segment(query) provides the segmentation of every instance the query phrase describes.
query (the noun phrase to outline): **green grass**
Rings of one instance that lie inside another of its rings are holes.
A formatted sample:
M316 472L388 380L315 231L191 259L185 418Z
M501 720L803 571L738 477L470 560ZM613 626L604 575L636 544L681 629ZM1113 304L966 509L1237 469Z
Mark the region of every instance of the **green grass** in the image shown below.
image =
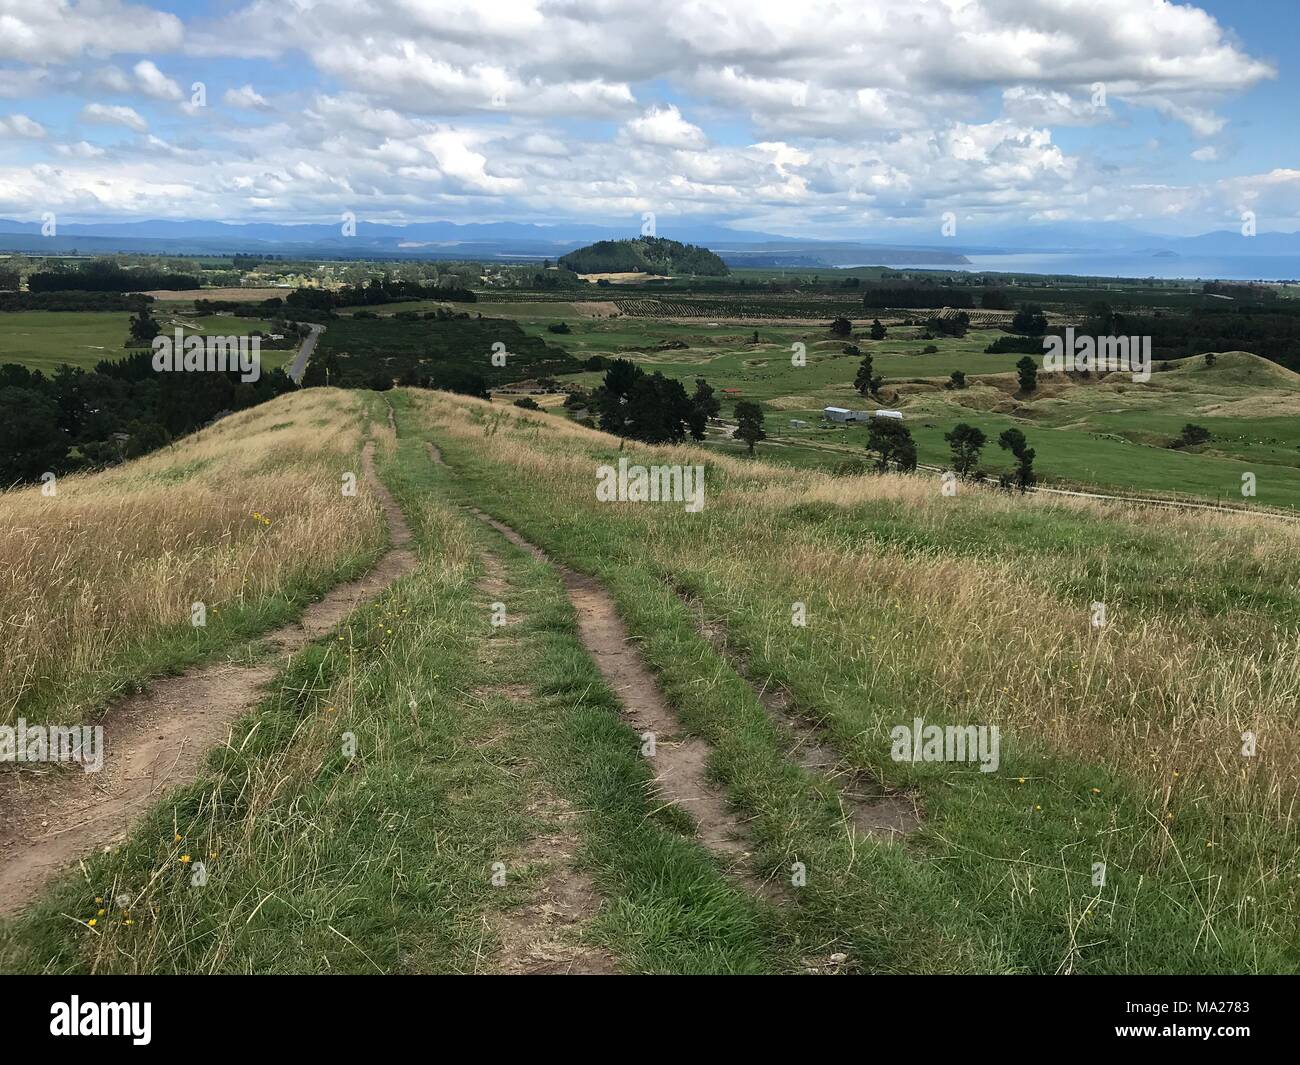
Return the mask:
M739 398L758 402L764 407L771 444L760 446L760 455L773 461L813 468L832 468L848 458L865 456L866 428L789 428L789 418L818 422L822 408L832 404L861 410L884 406L902 408L916 440L921 463L947 466L952 456L943 436L961 421L982 428L991 441L984 454L984 467L993 475L1014 465L995 445L998 434L1011 427L1022 429L1037 452L1035 467L1042 481L1121 492L1169 494L1226 503L1293 508L1300 506L1300 421L1289 415L1270 416L1270 401L1295 392L1298 384L1267 362L1261 369L1234 356L1205 371L1198 358L1173 362L1176 372L1154 374L1149 385L1117 390L1114 385L1070 387L1061 398L1025 397L981 387L981 375L1012 375L1020 353L985 355L984 350L1002 331L973 329L963 338L920 339L917 327L891 326L885 341L855 340L885 380L883 404L865 400L851 388L860 358L841 354L842 343L821 326L711 324L704 319L687 323L638 318L589 319L564 302L513 302L504 297L479 304L485 312L514 319L529 335L557 340L579 359L594 355L628 358L647 369L680 379L690 387L702 375L716 389L740 389L722 401L726 418ZM1166 447L1188 421L1207 427L1216 438L1209 445L1179 452ZM1260 416L1214 414L1206 409L1230 402L1257 406ZM964 393L942 388L954 370L964 371L972 388ZM592 389L601 382L602 373L567 375L564 382ZM1242 473L1255 474L1257 495L1242 497ZM573 332L557 337L546 330L554 321L566 321ZM804 344L807 364L792 364L792 344ZM738 451L737 444L719 441L710 445L730 454ZM655 350L675 341L688 347Z
M1169 822L1147 787L1121 769L1052 750L1027 735L1004 740L1000 772L985 775L958 764L895 764L888 757L887 726L913 716L960 723L994 714L1003 678L970 663L933 662L924 653L934 607L883 594L874 613L847 613L830 588L814 588L768 558L796 559L814 544L875 556L989 562L1015 556L1026 579L1062 604L1086 604L1104 586L1112 609L1136 618L1194 617L1221 642L1248 655L1274 623L1294 628L1300 609L1294 590L1278 587L1278 559L1254 560L1238 534L1207 533L1222 541L1221 561L1210 570L1171 551L1157 529L1064 510L996 511L960 503L943 520L918 516L908 506L806 507L758 516L739 497L685 521L677 508L598 506L577 487L562 491L521 482L523 468L493 456L509 453L511 437L485 450L444 435L438 440L480 504L562 561L604 579L686 725L715 744L713 769L754 829L763 870L782 877L795 859L807 863L809 882L778 915L780 937L796 955L811 944L848 953L854 966L871 972L1294 972L1300 970L1291 868L1297 853L1294 829L1275 830L1261 809L1238 808L1194 784L1168 798ZM904 846L847 841L833 800L784 759L781 742L749 691L699 636L673 586L684 587L726 626L755 673L791 691L798 713L821 724L851 764L920 794L926 825ZM872 664L872 647L914 646L907 666ZM741 490L745 482L711 467L713 499ZM611 462L618 448L565 443L565 452ZM816 626L792 630L787 618L793 601L806 601ZM541 427L513 445L545 449L556 437ZM955 665L968 684L965 697L938 679ZM1154 697L1130 710L1138 722L1160 719ZM680 461L680 455L636 449L643 461ZM1104 890L1091 883L1093 862L1109 866ZM1066 568L1054 564L1063 554L1080 561Z
M21 311L0 314L0 363L15 363L50 374L62 363L91 370L99 361L121 359L128 353L124 346L129 334L130 313L124 312L80 312ZM270 321L230 316L180 316L155 304L154 313L164 332L169 334L175 327L173 319L190 327L199 326L205 334L243 336L255 331L271 332ZM288 364L294 352L290 350L276 350L263 347L262 366L268 370Z

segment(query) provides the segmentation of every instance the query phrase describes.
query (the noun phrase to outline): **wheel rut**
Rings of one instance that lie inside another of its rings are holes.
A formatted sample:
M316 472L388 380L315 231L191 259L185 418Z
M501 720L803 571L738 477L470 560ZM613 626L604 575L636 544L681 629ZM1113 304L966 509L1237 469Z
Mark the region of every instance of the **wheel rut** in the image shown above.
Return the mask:
M703 739L687 736L619 616L614 599L599 581L560 565L510 527L473 506L469 512L536 559L552 567L558 573L577 616L580 640L620 703L626 720L643 737L653 733L655 784L664 803L688 812L696 826L696 838L718 857L728 872L759 894L771 895L775 889L752 875L746 828L708 777L707 765L712 749Z
M273 661L245 665L229 662L198 666L175 676L156 679L141 693L118 702L104 715L104 764L101 772L89 774L57 767L0 774L0 810L5 811L0 831L0 916L12 915L28 905L44 887L84 856L120 841L154 801L171 789L195 779L212 748L229 741L231 726L261 700L291 654L334 628L357 607L383 593L395 580L417 568L410 532L399 507L375 473L372 442L366 442L362 456L363 477L383 507L392 546L361 578L338 585L304 609L301 619L264 635L261 640L276 653Z

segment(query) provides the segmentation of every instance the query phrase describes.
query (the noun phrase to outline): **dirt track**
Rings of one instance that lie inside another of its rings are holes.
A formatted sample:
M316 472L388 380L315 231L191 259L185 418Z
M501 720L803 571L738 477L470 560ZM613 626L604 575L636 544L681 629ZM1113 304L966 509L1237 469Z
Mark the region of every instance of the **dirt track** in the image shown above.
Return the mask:
M392 547L364 577L336 587L305 609L301 620L267 634L263 639L276 653L274 660L246 666L233 661L193 668L180 675L156 680L146 691L111 708L103 721L105 761L101 773L62 769L11 771L0 776L0 809L5 813L0 829L0 915L12 914L30 902L48 883L85 855L119 841L151 803L166 791L194 779L212 748L229 740L231 725L256 705L292 653L331 630L360 604L375 597L418 564L409 546L411 535L399 508L375 473L372 442L363 451L363 475L385 510Z

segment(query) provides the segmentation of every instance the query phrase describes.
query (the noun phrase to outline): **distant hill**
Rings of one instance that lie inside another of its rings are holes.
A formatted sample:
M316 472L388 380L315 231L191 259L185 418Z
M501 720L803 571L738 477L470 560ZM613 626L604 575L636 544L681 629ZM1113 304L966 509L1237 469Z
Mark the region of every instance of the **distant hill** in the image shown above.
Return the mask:
M706 248L682 243L670 239L646 236L633 239L601 241L569 253L559 259L560 265L579 274L640 272L663 275L727 276L731 271L721 258Z

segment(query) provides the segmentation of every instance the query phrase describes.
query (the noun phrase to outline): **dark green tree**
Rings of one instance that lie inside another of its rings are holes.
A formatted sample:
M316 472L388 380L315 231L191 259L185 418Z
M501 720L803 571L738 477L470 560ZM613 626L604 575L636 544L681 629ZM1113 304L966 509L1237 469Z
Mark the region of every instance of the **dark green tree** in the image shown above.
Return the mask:
M900 419L873 417L870 422L866 449L877 454L876 468L878 472L887 472L892 463L902 471L916 470L917 462L917 450L909 429Z
M1188 422L1182 429L1179 436L1172 441L1171 446L1177 448L1193 446L1205 443L1212 439L1212 434L1208 429Z
M875 319L870 329L870 338L874 341L884 340L887 334L886 329L878 319Z
M983 431L966 423L958 423L952 431L945 434L945 439L951 447L954 471L962 476L969 476L975 472L979 463L981 449L985 446L987 439Z
M142 306L129 322L129 336L127 347L148 346L161 331L157 322L150 314L148 308Z
M1000 447L1011 452L1017 463L1013 482L1023 493L1035 485L1036 479L1032 466L1035 455L1034 449L1028 447L1026 439L1021 430L1013 428L1004 431L1000 434L998 442Z
M873 373L873 358L871 352L867 351L862 357L854 382L854 388L864 397L875 392L873 382L877 379Z
M754 455L754 444L767 438L764 428L764 416L761 408L757 403L750 401L738 401L735 407L735 415L737 419L738 425L734 435L748 444L749 454Z
M45 472L60 473L64 470L68 447L68 436L59 426L59 412L55 403L39 392L24 388L0 387L0 487L8 487L16 483L37 480Z
M1035 391L1037 384L1037 363L1031 356L1025 355L1016 364L1020 391L1027 393Z
M714 390L703 377L698 377L694 394L691 401L692 407L688 421L691 437L696 440L704 440L707 423L709 419L718 415L721 409L721 404L714 394Z
M1025 304L1017 312L1012 321L1012 330L1020 334L1034 336L1039 336L1045 333L1047 328L1047 319L1041 308L1035 305Z

